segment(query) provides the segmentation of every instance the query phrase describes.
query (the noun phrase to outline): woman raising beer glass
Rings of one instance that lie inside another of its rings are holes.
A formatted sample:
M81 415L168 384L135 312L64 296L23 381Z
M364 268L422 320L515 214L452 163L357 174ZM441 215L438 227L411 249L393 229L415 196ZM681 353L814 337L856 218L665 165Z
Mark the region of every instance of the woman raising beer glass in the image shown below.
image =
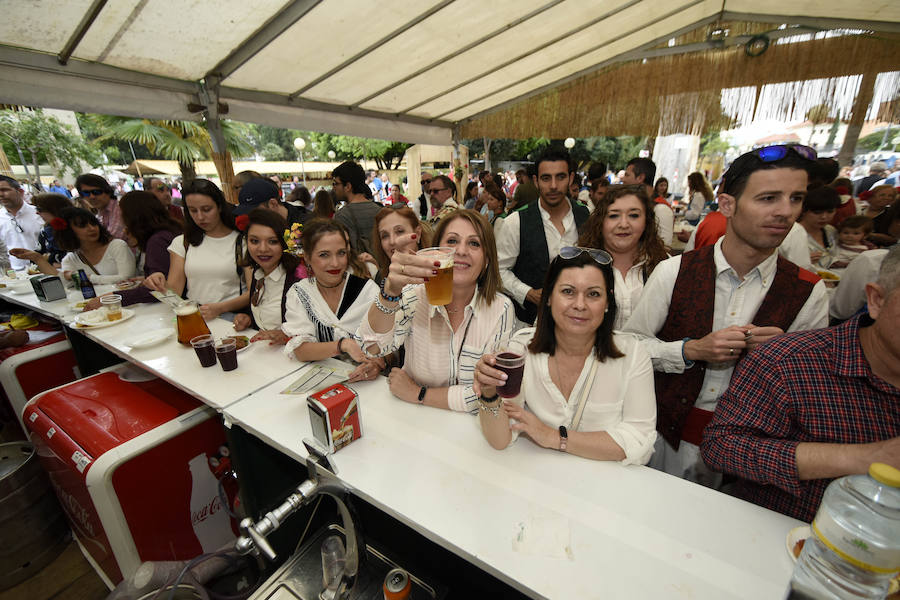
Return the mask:
M633 337L612 332L616 307L611 257L602 250L564 246L550 265L543 288L551 292L542 296L535 328L521 329L512 339L527 344L520 392L504 395L503 387L515 378L500 368L499 356L485 354L477 363L475 373L476 387L480 393L480 422L485 439L496 449L504 449L522 432L540 446L598 460L620 461L624 464L646 464L652 455L655 438L656 406L652 364L648 354ZM502 400L500 395L513 396Z
M480 356L498 342L506 341L513 331L515 320L511 301L500 292L501 285L493 230L484 217L473 210L459 210L449 214L438 223L433 238L443 254L435 254L436 249L425 249L416 255L409 246L419 236L413 232L398 240L386 278L359 331L366 353L371 356L384 356L404 346L405 362L402 368L392 368L389 378L391 393L407 402L458 411L476 412L478 404L472 385L473 366ZM424 282L436 283L444 269L450 269L448 303L439 305L428 301L446 290L425 289ZM448 263L447 250L452 250L452 263Z

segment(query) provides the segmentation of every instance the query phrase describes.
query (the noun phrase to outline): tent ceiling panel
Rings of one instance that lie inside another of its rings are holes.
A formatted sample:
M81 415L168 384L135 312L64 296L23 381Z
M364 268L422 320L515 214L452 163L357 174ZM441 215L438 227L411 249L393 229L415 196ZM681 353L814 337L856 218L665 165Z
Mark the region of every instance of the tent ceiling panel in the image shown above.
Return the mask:
M0 40L6 45L41 50L55 53L60 51L91 5L92 0L73 0L66 2L59 2L55 0L32 0L26 3L19 0L0 0L0 14L5 15L0 21Z
M582 30L546 48L539 53L519 60L493 73L489 82L481 79L456 89L431 102L412 111L415 115L446 119L442 115L459 115L463 118L495 104L494 99L504 98L499 103L570 75L618 54L617 48L631 49L649 43L701 18L707 13L704 4L693 0L679 0L668 5L669 10L664 14L647 14L648 5L642 4L633 7L641 9L640 20L627 16L628 11L622 11L588 28Z
M606 17L639 0L619 0L615 3L586 3L582 0L567 0L543 10L539 10L514 28L496 30L481 43L450 59L441 61L429 70L391 88L382 94L360 106L374 110L406 110L426 103L462 85L476 81L496 71L499 67L534 53L540 47L577 32L588 22ZM434 81L447 83L441 87L434 87ZM525 11L523 6L518 13Z
M227 118L415 142L445 143L453 124L480 117L613 64L648 57L710 49L703 26L720 19L758 22L762 32L784 23L820 28L861 28L890 40L900 29L900 1L870 0L865 3L837 0L535 0L331 0L93 0L0 0L0 83L0 102L162 118L198 118L186 105L209 104L220 89L220 101L231 108ZM673 49L665 43L670 38L682 39ZM72 48L71 60L55 61ZM736 32L728 40L733 49ZM690 41L678 37L690 33Z
M390 30L387 26L373 32L373 23L386 22L384 15L392 15L391 24L427 11L438 5L442 0L387 0L376 2L369 0L343 0L339 10L332 4L321 2L227 79L229 86L291 94L307 86L318 78L344 63Z
M354 104L370 94L373 82L383 79L401 79L433 62L437 58L449 55L456 48L467 45L481 38L486 23L509 22L521 11L527 12L544 4L544 0L494 0L480 5L476 11L468 2L453 2L384 43L305 93L308 97L323 101Z

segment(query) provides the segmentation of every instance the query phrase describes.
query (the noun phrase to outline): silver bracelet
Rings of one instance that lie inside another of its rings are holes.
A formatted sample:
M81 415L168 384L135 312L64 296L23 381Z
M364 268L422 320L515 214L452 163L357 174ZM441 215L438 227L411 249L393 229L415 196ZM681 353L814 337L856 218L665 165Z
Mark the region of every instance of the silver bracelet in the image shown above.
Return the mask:
M378 310L387 315L391 315L395 313L399 310L399 305L393 308L386 307L381 301L380 294L375 296L375 306Z
M479 411L484 412L490 413L492 417L498 417L500 411L501 403L500 399L495 397L494 401L489 404L485 402L482 398L479 398Z

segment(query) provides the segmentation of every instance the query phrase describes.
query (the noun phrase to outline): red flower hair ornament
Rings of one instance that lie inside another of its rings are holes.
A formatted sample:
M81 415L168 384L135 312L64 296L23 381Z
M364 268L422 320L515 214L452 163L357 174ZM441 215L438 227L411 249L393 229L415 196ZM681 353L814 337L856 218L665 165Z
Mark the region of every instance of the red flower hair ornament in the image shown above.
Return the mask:
M235 224L238 230L242 232L246 231L249 225L249 218L247 214L243 214L235 217Z
M51 220L49 224L51 228L55 231L60 231L64 230L68 228L68 223L63 218L56 217Z

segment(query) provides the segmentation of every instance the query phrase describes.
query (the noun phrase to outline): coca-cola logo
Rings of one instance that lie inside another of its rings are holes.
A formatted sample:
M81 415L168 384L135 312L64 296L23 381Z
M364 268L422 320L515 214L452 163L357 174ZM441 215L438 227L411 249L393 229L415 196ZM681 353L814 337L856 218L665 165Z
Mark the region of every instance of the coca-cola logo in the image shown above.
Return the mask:
M90 519L90 514L78 501L74 496L70 494L63 488L52 482L57 493L58 497L71 518L80 529L91 537L95 537L95 532Z
M214 495L212 499L198 510L191 510L191 521L194 526L204 521L222 509L221 501L218 495Z

